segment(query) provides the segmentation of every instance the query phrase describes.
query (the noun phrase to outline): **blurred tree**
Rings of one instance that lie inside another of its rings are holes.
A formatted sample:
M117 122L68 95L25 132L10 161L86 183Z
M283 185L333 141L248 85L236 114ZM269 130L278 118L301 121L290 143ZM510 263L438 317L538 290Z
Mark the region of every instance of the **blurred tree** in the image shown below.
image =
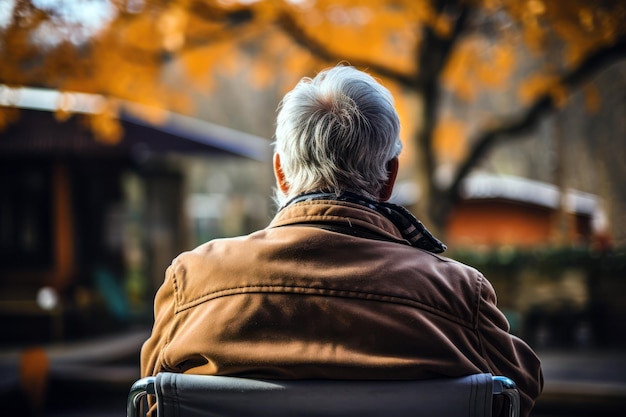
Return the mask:
M413 210L440 229L459 193L461 182L494 144L532 129L544 114L564 104L570 91L578 88L595 73L626 54L626 1L620 0L396 0L379 1L333 0L95 0L83 3L66 0L6 0L0 7L0 82L10 86L30 85L101 94L109 99L102 102L101 112L86 119L103 140L117 141L121 132L114 127L119 98L151 106L189 112L191 103L176 87L162 81L164 67L181 69L198 91L211 91L217 75L245 74L253 87L285 90L303 75L343 61L373 73L395 94L403 123L408 161L421 194ZM484 116L468 120L459 115L459 102L484 106ZM16 114L0 107L0 127L14 119ZM590 107L598 99L589 88ZM156 117L158 113L144 112L144 117ZM60 118L67 117L61 102Z

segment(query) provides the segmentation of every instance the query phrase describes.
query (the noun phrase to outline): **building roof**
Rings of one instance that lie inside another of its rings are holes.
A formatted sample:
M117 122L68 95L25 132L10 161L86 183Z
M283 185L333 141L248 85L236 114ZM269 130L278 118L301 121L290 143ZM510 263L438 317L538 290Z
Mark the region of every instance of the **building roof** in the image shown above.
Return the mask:
M561 192L557 186L551 184L522 177L481 172L477 172L468 176L461 184L460 197L465 200L503 200L539 206L555 210L559 208L561 203ZM570 213L589 216L595 230L602 230L606 228L607 217L599 197L593 194L567 188L565 195L565 210ZM393 203L407 205L414 204L419 198L419 189L413 182L399 182L394 189Z
M466 199L504 199L532 204L553 209L560 207L561 201L561 191L555 185L526 178L513 176L484 173L476 173L469 176L463 183L461 189L461 198ZM567 189L564 198L565 208L568 212L593 216L600 210L598 197L592 194L571 189Z
M124 137L120 143L113 145L103 144L93 140L92 135L68 134L70 130L76 130L76 123L51 140L49 130L42 136L43 123L49 129L57 130L55 125L64 125L54 120L54 113L60 110L73 114L95 114L99 112L106 100L104 96L72 92L60 92L54 90L28 87L14 88L0 85L0 106L15 107L29 114L28 119L36 119L37 126L8 127L9 133L1 132L0 150L8 151L47 150L59 152L66 151L91 151L95 150L110 151L114 149L123 152L187 152L238 156L261 161L269 161L271 154L270 141L264 138L165 110L149 108L135 103L120 101L120 111L119 118L124 128ZM158 116L149 121L138 114L150 114Z

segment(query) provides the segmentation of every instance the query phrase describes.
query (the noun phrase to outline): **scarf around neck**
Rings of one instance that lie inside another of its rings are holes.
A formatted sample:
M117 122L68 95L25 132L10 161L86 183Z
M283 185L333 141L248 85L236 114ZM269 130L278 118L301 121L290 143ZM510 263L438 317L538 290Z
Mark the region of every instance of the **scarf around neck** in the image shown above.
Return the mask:
M381 214L391 221L398 229L403 237L411 246L434 253L443 253L447 248L445 244L431 234L421 222L416 218L405 208L396 204L385 202L378 202L351 192L345 192L339 195L332 193L318 192L320 193L309 193L298 196L287 202L281 209L289 205L304 201L323 200L342 201L361 205L373 210Z

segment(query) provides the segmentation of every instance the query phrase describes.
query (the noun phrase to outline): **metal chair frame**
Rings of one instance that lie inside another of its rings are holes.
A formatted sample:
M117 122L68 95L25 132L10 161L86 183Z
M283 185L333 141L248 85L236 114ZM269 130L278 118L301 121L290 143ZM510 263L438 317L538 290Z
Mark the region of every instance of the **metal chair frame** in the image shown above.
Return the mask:
M141 405L144 399L149 395L156 395L156 387L157 377L152 376L142 378L136 381L132 386L129 393L127 403L127 417L140 417L141 409ZM507 377L503 376L492 376L492 394L495 396L500 395L506 399L507 416L511 417L519 417L520 413L520 399L518 390L514 381ZM389 381L379 381L383 384ZM281 381L272 381L273 384Z

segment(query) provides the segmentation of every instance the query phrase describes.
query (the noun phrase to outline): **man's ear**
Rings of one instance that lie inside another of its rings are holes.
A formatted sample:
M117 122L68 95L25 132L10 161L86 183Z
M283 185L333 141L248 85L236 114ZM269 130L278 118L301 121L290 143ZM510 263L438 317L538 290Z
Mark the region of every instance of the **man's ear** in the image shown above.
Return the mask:
M399 168L399 161L397 157L393 157L387 164L388 177L381 189L378 196L380 201L384 202L389 200L392 194L394 185L398 174Z
M275 177L279 188L284 195L288 194L289 189L289 185L286 179L281 165L279 153L274 153L273 161L273 165Z

